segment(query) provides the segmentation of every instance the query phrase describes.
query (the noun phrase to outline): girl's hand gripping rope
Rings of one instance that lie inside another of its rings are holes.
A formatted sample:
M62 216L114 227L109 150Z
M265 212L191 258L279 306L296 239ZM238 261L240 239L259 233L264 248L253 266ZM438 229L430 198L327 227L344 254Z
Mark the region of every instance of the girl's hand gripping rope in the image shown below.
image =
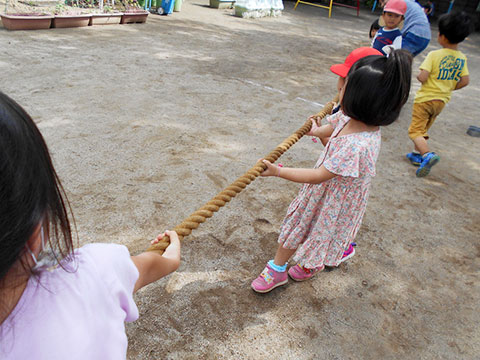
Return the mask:
M180 247L181 249L180 241L178 235L175 231L171 231L167 230L165 232L158 235L156 239L152 240L151 243L153 245L159 242L164 238L167 237L167 241L169 239L170 243L166 249L165 250L162 256L166 258L172 258L176 259L176 258L180 259Z
M318 129L320 129L320 127L317 122L317 116L312 116L308 119L311 121L312 125L310 131L305 135L312 136L318 136Z
M258 161L262 161L267 167L260 175L261 176L267 177L268 176L279 176L280 170L283 166L283 165L279 163L278 165L273 164L269 161L265 159L261 159Z
M143 287L175 271L180 266L180 256L181 248L180 241L176 232L167 230L163 233L158 235L156 239L152 241L152 245L161 241L166 236L170 239L170 243L163 253L161 255L157 252L153 251L147 251L135 256L131 257L139 272L139 277L135 283L134 292Z

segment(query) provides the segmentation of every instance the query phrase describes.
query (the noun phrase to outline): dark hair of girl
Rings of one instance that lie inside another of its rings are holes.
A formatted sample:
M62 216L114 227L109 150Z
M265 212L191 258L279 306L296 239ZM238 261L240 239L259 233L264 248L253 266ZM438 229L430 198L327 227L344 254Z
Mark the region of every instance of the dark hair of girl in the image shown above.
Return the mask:
M378 31L380 28L379 21L377 18L371 25L369 33L369 38L373 38L372 33L373 30Z
M53 166L47 146L40 132L32 119L22 107L6 95L0 92L0 282L25 251L25 245L41 222L51 248L62 258L72 253L73 248L72 233L67 211L70 207L63 188Z
M412 57L410 53L404 50L393 50L388 58L378 55L367 56L357 61L351 68L347 76L342 102L342 110L344 114L352 118L363 122L368 125L381 126L389 125L397 119L403 106L408 99L411 82L411 75Z

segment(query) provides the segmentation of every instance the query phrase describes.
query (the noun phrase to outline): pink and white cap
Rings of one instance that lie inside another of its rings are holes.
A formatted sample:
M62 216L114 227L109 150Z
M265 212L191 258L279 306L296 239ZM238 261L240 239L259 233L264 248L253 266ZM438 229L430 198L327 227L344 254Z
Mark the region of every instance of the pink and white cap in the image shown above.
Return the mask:
M384 7L383 11L385 12L389 12L401 15L404 15L407 10L407 5L405 1L403 0L389 0L385 6Z

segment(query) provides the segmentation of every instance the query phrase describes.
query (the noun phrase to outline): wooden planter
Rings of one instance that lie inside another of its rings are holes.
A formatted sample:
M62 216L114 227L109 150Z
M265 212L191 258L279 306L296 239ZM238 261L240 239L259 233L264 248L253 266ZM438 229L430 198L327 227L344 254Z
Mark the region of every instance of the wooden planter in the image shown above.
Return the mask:
M121 24L140 23L145 23L147 19L149 12L147 11L144 11L140 12L127 12L122 15L122 17Z
M81 27L88 26L91 18L91 14L84 14L80 15L56 15L53 19L52 27L57 28L62 28Z
M121 13L115 13L113 14L92 14L89 25L103 25L116 24L120 24L122 19L123 14Z
M1 14L2 23L6 29L11 30L27 30L48 29L50 28L53 17L52 15L30 14Z

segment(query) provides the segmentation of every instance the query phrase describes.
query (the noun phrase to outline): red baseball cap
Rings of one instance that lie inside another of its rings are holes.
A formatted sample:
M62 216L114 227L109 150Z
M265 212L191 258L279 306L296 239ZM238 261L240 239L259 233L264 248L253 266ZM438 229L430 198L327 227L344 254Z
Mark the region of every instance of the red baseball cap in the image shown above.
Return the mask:
M384 56L381 52L376 49L369 47L362 47L354 50L347 56L343 64L336 64L331 66L330 69L332 72L346 79L346 77L350 69L355 62L360 59L367 56L374 55L379 55Z
M407 10L407 5L404 0L389 0L385 6L384 7L383 11L385 12L389 12L394 13L400 15L404 15Z

